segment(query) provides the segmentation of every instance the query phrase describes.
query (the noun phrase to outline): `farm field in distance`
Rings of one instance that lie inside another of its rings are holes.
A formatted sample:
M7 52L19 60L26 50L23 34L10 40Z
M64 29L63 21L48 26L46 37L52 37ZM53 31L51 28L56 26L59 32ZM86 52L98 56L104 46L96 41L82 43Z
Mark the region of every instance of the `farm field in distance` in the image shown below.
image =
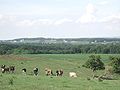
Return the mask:
M101 82L95 79L87 80L88 77L92 77L93 73L92 70L86 68L81 66L86 62L86 61L91 54L26 54L22 55L1 55L0 58L0 65L6 64L5 65L7 66L14 65L16 69L14 74L4 73L3 75L0 70L0 90L119 90L120 88L120 75L114 75L119 78L116 80L104 80ZM53 71L54 74L57 69L63 69L64 73L62 77L58 76L59 77L53 76L46 76L45 73L45 68L51 68ZM108 65L109 61L109 56L120 56L119 54L98 54L100 55L102 59L101 60L106 64L104 65ZM34 76L33 73L33 69L34 67L38 67L39 69L39 74L38 76ZM70 78L69 76L69 72L76 72L78 77L74 78ZM104 73L104 70L99 70L95 72L95 74L100 75ZM27 75L23 75L22 73L22 69L25 68L27 69Z

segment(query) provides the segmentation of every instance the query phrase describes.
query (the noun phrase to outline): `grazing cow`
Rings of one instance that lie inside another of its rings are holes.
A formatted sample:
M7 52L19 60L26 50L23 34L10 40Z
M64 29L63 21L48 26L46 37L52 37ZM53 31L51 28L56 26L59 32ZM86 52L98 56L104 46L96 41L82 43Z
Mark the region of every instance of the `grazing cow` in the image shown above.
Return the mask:
M6 65L2 65L1 68L2 73L9 72L10 72L10 71L9 67L6 67Z
M15 66L9 66L9 68L10 72L14 73L15 69Z
M72 77L77 77L76 73L74 72L69 72L69 76Z
M27 71L26 68L24 68L23 67L22 72L25 76Z
M51 69L45 68L45 70L46 76L53 75L53 73Z
M2 73L6 73L4 72L8 73L10 72L10 71L9 67L4 67L6 68L2 68Z
M62 76L63 74L63 70L61 68L60 70L56 70L56 76Z
M5 65L1 65L1 72L4 73L4 68L7 66Z
M63 75L63 71L64 70L60 69L59 74L59 76L62 76Z
M34 75L37 76L38 74L38 68L34 68L33 71Z
M56 76L59 76L59 70L56 70Z
M1 65L1 69L6 67L6 65Z

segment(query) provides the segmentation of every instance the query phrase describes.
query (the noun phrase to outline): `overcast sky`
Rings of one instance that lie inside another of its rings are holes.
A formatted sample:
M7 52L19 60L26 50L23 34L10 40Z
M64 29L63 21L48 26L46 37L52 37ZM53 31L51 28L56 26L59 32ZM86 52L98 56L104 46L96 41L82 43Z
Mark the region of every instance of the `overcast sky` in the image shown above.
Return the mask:
M93 37L120 37L120 0L0 0L0 40L2 40L20 38L26 37L27 38L43 37L50 38L48 37L55 38L72 38Z

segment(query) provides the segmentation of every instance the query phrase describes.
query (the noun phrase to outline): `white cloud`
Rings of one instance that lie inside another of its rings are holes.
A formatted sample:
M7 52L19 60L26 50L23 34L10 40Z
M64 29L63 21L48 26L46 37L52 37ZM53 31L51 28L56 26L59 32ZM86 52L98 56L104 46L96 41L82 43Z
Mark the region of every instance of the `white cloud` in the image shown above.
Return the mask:
M94 14L96 11L96 9L93 4L89 3L86 7L86 10L84 14L77 20L76 19L76 23L80 23L78 22L83 23L89 23L97 21L96 20L96 16L95 18Z
M4 17L2 16L4 15L0 14L0 20Z
M0 24L5 24L14 23L16 20L16 16L12 15L4 15L0 14Z
M17 24L15 25L20 26L31 26L36 22L29 20L25 20L17 22Z
M101 5L105 5L109 3L108 1L103 1L99 3Z
M96 21L96 17L94 15L90 14L86 14L82 16L77 20L76 19L76 23L80 23L78 22L83 23L88 23L92 22L92 23Z
M86 14L93 14L96 10L95 6L93 4L89 3L86 7Z
M6 25L4 24L9 24L9 25L13 24L14 26L21 27L33 27L38 26L38 27L42 26L55 25L60 25L64 23L68 23L73 22L73 20L66 18L62 18L59 20L55 20L54 18L50 19L46 18L36 18L38 19L34 18L33 19L27 18L29 19L25 18L22 18L22 19L18 17L10 15L5 16L7 15L1 15L0 13L0 23Z
M84 14L77 20L76 19L76 23L84 23L82 24L89 23L106 23L104 22L111 23L120 23L120 13L115 14L103 17L102 18L98 17L95 16L96 12L96 9L93 4L89 4L86 6L86 10ZM103 4L104 2L104 4L108 2L104 1Z
M103 18L98 21L100 22L105 22L118 23L116 22L120 21L120 14L114 14L109 16L103 17Z
M73 20L65 18L60 20L59 20L54 23L54 25L59 25L67 22L68 23L73 21Z
M36 19L32 20L26 19L28 20L18 21L16 25L19 26L34 26L45 25L49 25L53 23L52 20L48 19Z
M39 20L35 23L40 23L44 24L49 25L53 23L53 21L49 19L37 19Z

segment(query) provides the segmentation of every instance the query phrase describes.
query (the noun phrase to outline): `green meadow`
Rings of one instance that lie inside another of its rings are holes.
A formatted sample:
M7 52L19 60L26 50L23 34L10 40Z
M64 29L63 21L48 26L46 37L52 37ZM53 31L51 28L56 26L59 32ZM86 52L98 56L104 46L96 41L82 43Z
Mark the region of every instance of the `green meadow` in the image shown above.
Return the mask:
M92 70L82 67L82 66L86 61L91 54L27 54L23 55L1 55L0 58L0 65L6 64L5 65L7 66L14 65L16 69L15 71L16 72L12 74L6 73L2 74L0 70L0 90L120 90L120 75L114 75L116 79L112 80L104 80L100 82L96 79L92 79L93 74L101 75L102 74L106 71L102 70L100 70L93 73ZM50 76L46 76L45 73L45 68L49 68L52 69L54 74L55 74L55 71L59 69L63 69L64 73L62 77ZM100 55L102 59L101 60L105 63L106 67L110 61L109 58L110 54L98 54ZM34 76L33 73L33 69L34 67L38 67L39 69L39 74L38 76ZM76 72L78 77L74 78L70 78L69 76L69 72ZM25 68L27 69L27 75L25 75L22 73L22 69ZM120 56L119 54L112 54L112 56ZM87 80L88 77L91 78L90 80Z

